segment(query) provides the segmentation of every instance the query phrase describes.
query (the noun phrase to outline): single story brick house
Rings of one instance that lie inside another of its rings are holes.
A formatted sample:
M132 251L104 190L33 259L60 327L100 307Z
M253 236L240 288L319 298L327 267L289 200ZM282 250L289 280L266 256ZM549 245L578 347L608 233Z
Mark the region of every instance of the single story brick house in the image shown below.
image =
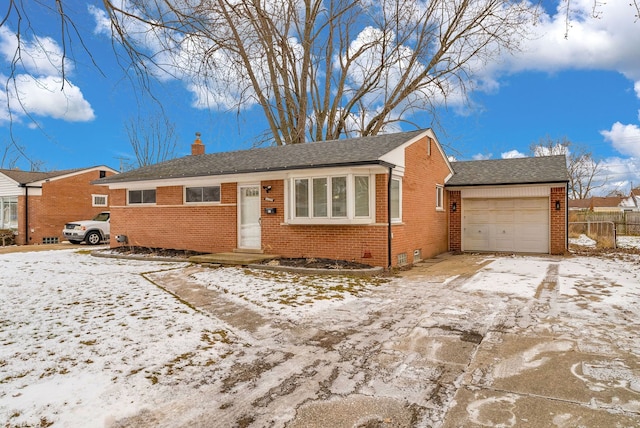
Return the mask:
M204 147L198 136L192 147L192 155L101 179L95 183L109 187L111 198L111 234L126 237L126 245L199 251L212 253L233 251L262 252L288 257L309 257L347 260L385 267L401 266L448 251L461 249L460 240L450 239L450 228L461 227L454 222L467 201L457 199L454 211L446 186L455 175L455 164L450 163L432 129L393 134L210 154L204 154ZM544 252L564 252L564 248L547 248ZM455 188L457 198L466 190ZM112 239L111 246L125 245ZM566 198L566 180L562 191Z
M66 222L92 218L101 211L108 209L108 188L104 186L96 186L90 183L96 180L114 175L118 172L106 166L96 166L92 167L46 172L36 172L11 169L0 169L0 229L10 229L15 231L16 245L58 243L62 238L62 230Z

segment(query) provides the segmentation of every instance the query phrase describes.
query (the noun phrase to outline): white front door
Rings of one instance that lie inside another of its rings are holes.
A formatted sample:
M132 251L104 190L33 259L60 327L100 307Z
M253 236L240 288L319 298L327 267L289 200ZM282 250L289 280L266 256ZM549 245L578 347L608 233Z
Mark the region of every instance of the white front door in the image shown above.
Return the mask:
M238 247L242 249L261 249L260 200L260 187L254 185L250 186L240 186L239 231Z

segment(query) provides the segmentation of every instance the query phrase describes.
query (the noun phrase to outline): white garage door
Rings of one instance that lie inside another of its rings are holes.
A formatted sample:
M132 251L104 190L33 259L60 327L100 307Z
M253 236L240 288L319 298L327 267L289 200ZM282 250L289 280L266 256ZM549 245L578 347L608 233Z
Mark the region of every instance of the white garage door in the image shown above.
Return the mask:
M464 251L491 251L549 253L549 198L506 198L504 199L463 199L463 240L462 245Z

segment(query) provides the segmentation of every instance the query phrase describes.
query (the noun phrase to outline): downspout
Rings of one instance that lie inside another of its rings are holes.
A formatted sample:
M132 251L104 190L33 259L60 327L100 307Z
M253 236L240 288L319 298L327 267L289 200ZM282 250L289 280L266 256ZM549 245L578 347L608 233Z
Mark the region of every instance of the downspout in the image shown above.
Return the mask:
M392 211L391 201L392 181L392 175L393 167L389 167L389 173L387 191L387 208L388 230L388 247L387 249L388 267L389 272L391 270L392 260L392 223L391 219Z

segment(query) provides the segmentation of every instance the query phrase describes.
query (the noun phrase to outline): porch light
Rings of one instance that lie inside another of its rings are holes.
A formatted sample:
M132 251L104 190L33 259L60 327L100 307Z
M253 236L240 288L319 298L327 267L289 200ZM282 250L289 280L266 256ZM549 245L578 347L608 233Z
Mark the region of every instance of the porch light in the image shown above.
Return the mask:
M457 210L457 202L453 202L452 205L451 209L452 209L453 212L456 212Z
M555 203L555 209L558 211L560 211L561 207L561 204L559 200L556 200Z

